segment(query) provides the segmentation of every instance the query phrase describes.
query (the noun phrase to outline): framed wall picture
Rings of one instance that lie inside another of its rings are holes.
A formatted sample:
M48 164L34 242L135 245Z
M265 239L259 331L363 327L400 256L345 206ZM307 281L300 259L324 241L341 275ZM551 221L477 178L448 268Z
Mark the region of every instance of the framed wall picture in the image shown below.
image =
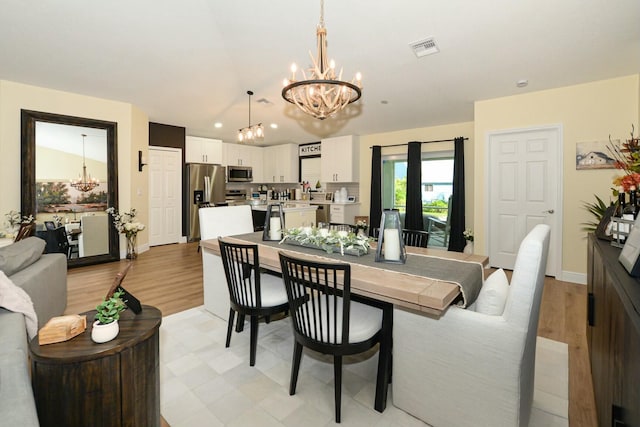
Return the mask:
M640 216L636 219L619 256L619 260L631 276L636 277L640 277L640 264L639 260L640 254Z

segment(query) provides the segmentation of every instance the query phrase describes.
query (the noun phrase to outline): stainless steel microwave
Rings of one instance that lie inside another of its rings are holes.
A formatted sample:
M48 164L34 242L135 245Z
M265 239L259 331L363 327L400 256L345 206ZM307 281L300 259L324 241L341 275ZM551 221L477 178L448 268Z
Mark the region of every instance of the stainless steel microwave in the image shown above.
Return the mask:
M252 168L251 166L243 166L227 165L227 182L253 182Z

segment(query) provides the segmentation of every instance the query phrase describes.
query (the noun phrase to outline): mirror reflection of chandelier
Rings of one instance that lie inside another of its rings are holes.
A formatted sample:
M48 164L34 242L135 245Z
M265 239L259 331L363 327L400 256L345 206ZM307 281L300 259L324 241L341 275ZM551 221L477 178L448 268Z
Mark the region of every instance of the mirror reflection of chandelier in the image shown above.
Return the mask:
M70 181L70 185L74 188L81 192L88 192L92 190L99 185L99 181L97 178L93 178L87 172L85 161L85 142L86 134L81 134L83 139L83 159L82 174L78 176L78 179Z
M315 59L309 51L313 66L309 71L309 78L305 73L304 69L301 70L303 80L297 81L296 76L297 67L295 63L291 66L292 75L290 79L284 79L283 84L282 97L287 101L295 105L304 112L318 119L323 120L341 110L349 104L358 100L361 96L361 74L357 73L352 82L342 81L342 68L336 77L335 62L327 60L327 50L326 29L324 25L324 0L321 0L321 9L320 22L317 28L317 47L318 53Z

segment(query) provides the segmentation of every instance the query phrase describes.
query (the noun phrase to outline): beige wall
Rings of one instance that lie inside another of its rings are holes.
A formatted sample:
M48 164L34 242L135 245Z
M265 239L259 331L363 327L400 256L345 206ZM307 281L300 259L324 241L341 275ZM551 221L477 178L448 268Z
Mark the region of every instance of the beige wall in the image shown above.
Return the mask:
M425 141L449 139L461 136L470 138L465 143L465 187L466 191L465 206L466 223L468 228L472 228L474 221L474 179L474 131L473 122L465 122L456 124L403 130L392 132L364 135L360 136L360 187L359 191L361 204L360 209L360 215L369 215L370 201L371 171L371 146L376 145L383 146L407 143L413 141ZM454 147L452 142L422 144L422 152L435 151L452 151ZM407 152L408 146L382 148L382 156Z
M566 273L586 274L586 239L579 223L591 220L589 215L581 206L583 201L588 202L595 200L594 193L608 201L612 178L618 174L616 170L576 171L575 166L575 150L577 142L608 140L610 134L613 139L626 139L631 129L631 123L635 125L637 135L640 121L640 74L625 77L502 98L475 102L475 122L469 122L360 136L360 215L369 215L370 191L371 146L397 144L417 140L421 141L453 138L457 136L468 136L470 140L465 142L466 227L474 229L476 237L476 252L486 254L485 217L485 154L487 133L493 131L560 124L563 130L563 243L562 270ZM452 149L452 143L425 144L422 149L436 151ZM406 152L406 147L382 149L382 155Z
M575 151L577 142L608 140L610 134L613 140L627 138L633 123L638 130L639 110L639 74L626 77L490 100L475 102L475 156L474 160L475 174L475 217L473 226L476 231L476 251L486 253L486 238L484 230L486 205L485 178L485 157L487 133L493 131L556 124L562 125L563 133L563 239L562 270L566 273L586 274L586 239L580 223L590 220L590 216L581 206L583 201L592 203L595 194L607 201L611 193L612 179L618 172L612 169L579 171L575 167Z
M0 180L2 187L0 198L0 211L2 218L7 211L20 209L20 146L21 137L20 110L24 109L117 122L118 177L119 209L124 211L134 207L139 209L141 221L148 225L148 198L146 173L142 174L137 171L137 150L147 151L148 139L148 118L145 113L130 104L0 80ZM139 235L138 244L145 247L148 243L147 231ZM121 248L125 247L124 239L121 239Z
M54 181L68 182L69 180L78 178L82 172L82 167L83 157L58 150L42 147L36 147L36 158L48 159L46 162L36 162L36 180L41 182ZM107 163L94 160L89 158L84 159L87 169L87 173L93 178L97 178L102 183L107 182Z

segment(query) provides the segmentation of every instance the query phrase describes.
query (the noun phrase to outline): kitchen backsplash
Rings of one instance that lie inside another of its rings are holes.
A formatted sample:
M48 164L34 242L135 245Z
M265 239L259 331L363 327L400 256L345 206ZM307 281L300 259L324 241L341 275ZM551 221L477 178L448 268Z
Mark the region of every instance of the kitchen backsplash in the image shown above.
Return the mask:
M339 190L343 187L347 189L348 196L356 196L356 202L360 202L359 193L359 183L326 183L326 192L335 193L336 190Z
M329 193L335 193L336 190L340 190L343 186L346 188L349 196L356 196L356 202L360 202L359 195L359 183L328 183L323 185L322 189L320 191ZM250 195L251 190L258 191L258 187L263 184L251 183L227 183L226 188L233 190L245 190L248 195ZM293 184L267 184L269 190L273 188L278 192L284 191L288 189L301 188L299 185Z

